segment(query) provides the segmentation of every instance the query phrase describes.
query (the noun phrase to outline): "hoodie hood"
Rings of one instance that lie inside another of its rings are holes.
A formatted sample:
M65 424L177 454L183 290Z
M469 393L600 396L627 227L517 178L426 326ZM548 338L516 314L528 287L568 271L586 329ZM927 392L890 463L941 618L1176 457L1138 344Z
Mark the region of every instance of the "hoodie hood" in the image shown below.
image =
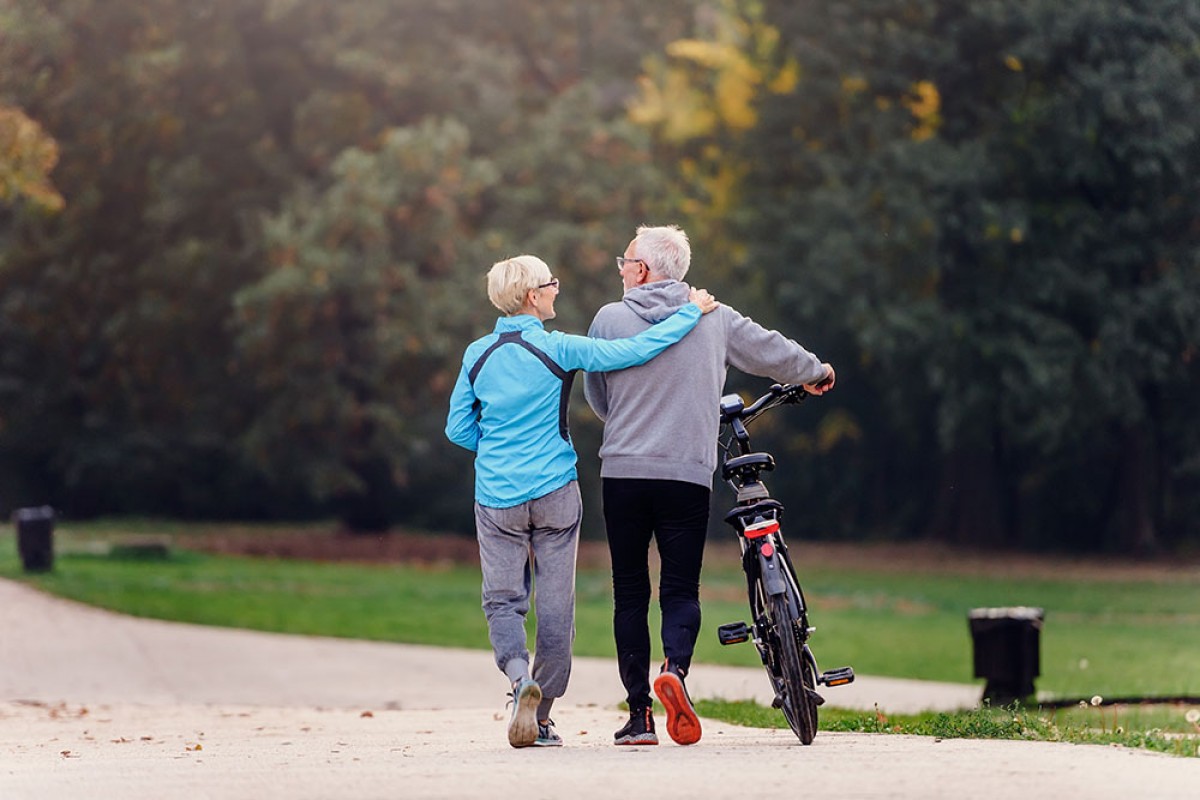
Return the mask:
M655 324L669 317L689 302L690 286L684 282L672 280L665 280L642 285L629 290L623 295L623 303L642 319L651 324Z

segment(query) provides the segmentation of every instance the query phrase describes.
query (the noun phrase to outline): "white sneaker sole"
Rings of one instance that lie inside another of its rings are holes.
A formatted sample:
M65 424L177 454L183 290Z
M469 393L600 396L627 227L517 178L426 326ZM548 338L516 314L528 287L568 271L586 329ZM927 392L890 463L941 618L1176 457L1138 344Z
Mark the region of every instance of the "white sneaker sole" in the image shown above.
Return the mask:
M522 686L522 690L514 699L514 710L507 729L508 741L512 747L526 747L534 745L538 737L537 708L542 699L542 693L540 688L535 682L528 682Z

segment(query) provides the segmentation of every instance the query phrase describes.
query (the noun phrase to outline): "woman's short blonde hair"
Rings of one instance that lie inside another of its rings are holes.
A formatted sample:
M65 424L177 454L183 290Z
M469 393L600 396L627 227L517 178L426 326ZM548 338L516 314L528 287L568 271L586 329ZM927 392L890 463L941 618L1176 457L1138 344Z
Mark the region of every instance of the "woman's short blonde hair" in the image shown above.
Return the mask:
M528 292L551 280L551 271L547 264L536 256L528 255L521 255L500 261L494 264L487 275L487 289L489 299L494 306L506 315L513 315L523 307Z

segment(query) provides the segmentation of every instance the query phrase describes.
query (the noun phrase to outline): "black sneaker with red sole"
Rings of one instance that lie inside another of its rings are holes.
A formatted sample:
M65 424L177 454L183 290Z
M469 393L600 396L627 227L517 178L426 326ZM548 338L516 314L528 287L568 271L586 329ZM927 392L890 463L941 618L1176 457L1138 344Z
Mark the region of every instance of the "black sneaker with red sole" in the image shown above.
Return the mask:
M662 671L655 681L653 687L655 693L667 712L667 731L673 741L682 745L690 745L700 740L702 733L701 724L686 689L682 674L668 664L664 666Z

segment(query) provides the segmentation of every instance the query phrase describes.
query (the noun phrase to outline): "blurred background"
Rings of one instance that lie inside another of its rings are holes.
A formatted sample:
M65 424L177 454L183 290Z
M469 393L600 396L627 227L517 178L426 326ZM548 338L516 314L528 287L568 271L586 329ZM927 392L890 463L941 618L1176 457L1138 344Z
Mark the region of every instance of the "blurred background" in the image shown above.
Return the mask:
M554 329L584 334L596 309L621 295L615 263L640 223L683 225L694 244L690 281L836 365L839 388L825 398L762 420L756 441L781 463L770 484L814 538L850 541L930 540L954 545L1067 553L1194 554L1200 550L1200 8L1193 0L844 0L336 0L0 0L0 513L43 503L76 520L116 514L223 520L337 520L363 534L404 526L471 534L472 457L443 438L447 399L467 343L493 328L482 275L499 257L537 253L563 282ZM602 537L596 452L601 429L576 386L572 417L591 538ZM731 372L729 387L751 398L769 384Z

